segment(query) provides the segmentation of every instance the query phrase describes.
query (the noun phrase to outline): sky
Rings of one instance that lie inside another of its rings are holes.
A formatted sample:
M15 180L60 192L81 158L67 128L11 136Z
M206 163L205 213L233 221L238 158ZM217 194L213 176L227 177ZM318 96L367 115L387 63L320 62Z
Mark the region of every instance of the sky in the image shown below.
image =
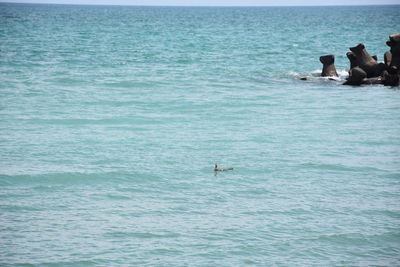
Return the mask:
M400 0L326 0L322 1L312 0L0 0L0 2L23 3L42 3L65 4L77 4L112 5L135 5L154 6L152 5L161 6L304 6L327 5L381 5L385 4L398 5L400 4Z

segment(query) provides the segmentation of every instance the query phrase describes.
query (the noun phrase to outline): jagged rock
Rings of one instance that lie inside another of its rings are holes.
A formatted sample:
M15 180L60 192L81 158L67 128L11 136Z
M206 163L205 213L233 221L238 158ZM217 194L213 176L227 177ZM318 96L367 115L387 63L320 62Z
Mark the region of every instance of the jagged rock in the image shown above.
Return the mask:
M351 69L349 73L349 76L347 80L344 84L345 85L359 85L357 86L364 84L369 85L384 84L384 80L381 76L377 77L367 78L367 75L365 71L359 67L354 67L356 68Z
M350 69L351 69L358 66L357 63L356 54L355 56L354 52L347 52L346 55L348 58L350 62ZM372 55L374 56L370 56L376 61L378 60L378 58L376 55Z
M380 76L382 73L386 68L385 64L381 63L378 63L366 50L364 44L361 43L354 47L351 47L350 50L354 53L355 57L355 65L360 68L364 70L367 75L367 78L376 77Z
M364 70L359 67L353 67L349 72L349 76L346 82L342 84L347 85L360 85L363 83L363 79L367 78L367 74Z
M378 63L378 59L377 56L371 56L366 50L364 44L361 43L356 46L350 48L351 51L346 54L350 62L349 78L342 84L347 85L378 84L382 84L388 86L400 86L400 33L389 35L389 40L385 43L390 47L390 51L384 54L384 63ZM334 63L334 55L320 56L320 60L323 65L321 76L325 77L330 76L329 80L337 80L331 76L339 76L338 75ZM305 80L308 78L302 77L301 80Z

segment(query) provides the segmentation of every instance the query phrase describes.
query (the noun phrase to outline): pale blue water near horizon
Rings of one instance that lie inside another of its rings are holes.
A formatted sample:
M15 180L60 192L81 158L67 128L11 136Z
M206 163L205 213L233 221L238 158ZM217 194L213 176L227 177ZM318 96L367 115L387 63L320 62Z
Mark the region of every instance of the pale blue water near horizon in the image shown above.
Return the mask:
M349 47L363 42L370 53L382 60L389 34L400 32L400 6L330 7L212 8L93 6L0 4L0 266L400 266L400 89L381 86L342 87L341 82L316 77L321 68L319 56L333 53L343 82L348 66L346 55ZM212 171L215 163L235 170L216 175ZM309 81L297 80L302 76L309 76Z

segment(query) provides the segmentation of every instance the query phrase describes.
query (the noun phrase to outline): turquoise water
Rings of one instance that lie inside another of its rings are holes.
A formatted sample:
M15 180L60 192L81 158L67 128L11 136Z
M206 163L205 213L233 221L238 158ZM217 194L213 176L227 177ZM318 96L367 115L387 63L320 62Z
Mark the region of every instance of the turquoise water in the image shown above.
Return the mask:
M400 6L377 7L191 8L23 5L0 4L0 266L400 266L400 88L377 86L350 87L341 85L349 64L345 55L349 47L363 42L370 53L382 60L389 34L400 32ZM341 82L316 77L321 68L318 56L335 53ZM214 175L214 163L235 170ZM309 77L308 81L298 81L301 76Z

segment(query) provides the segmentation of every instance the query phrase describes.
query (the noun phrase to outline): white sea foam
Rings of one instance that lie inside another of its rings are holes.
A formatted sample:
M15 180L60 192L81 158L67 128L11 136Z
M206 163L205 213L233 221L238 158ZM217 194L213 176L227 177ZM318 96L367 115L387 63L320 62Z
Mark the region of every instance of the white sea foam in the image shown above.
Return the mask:
M297 79L304 78L311 81L320 81L331 80L338 81L340 82L345 81L348 76L348 71L340 69L337 70L338 76L331 76L321 77L321 71L319 68L318 70L314 70L309 72L303 73L298 72L294 71L290 71L283 75L284 77Z

